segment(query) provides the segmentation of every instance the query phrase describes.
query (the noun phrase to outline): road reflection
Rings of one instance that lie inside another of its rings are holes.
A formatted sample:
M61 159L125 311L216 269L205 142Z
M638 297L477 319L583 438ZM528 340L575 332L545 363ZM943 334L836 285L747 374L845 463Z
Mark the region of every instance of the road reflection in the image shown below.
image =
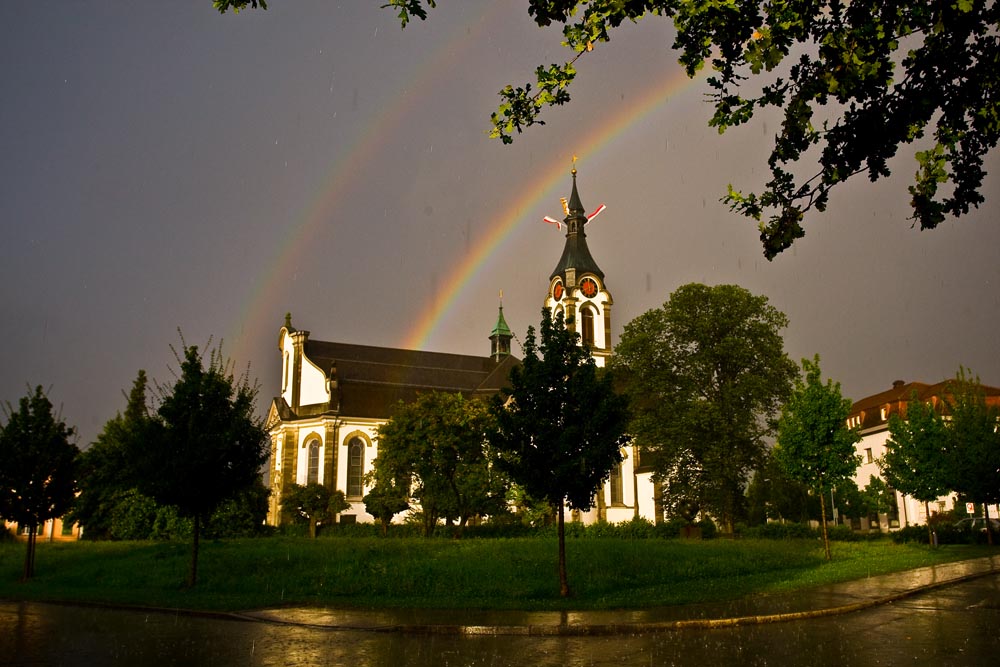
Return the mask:
M162 613L147 613L30 603L0 603L0 665L185 665L215 667L234 665L468 666L583 665L781 665L809 663L810 667L897 664L946 666L951 665L995 664L1000 623L1000 576L989 576L862 612L814 620L703 631L691 630L633 636L591 637L466 637L446 635L413 635L289 626Z

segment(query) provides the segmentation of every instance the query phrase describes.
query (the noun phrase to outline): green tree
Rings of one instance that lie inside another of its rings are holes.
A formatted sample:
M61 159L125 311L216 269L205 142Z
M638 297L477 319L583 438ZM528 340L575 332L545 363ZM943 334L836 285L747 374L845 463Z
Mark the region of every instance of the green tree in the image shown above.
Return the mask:
M691 0L528 0L528 12L539 26L563 23L563 44L575 54L566 63L536 67L536 85L507 86L500 91L501 105L492 115L492 136L508 143L527 126L539 124L542 108L567 103L579 59L610 39L612 31L624 22L655 16L672 20L675 31L673 46L690 78L709 63L713 74L707 79L715 112L708 123L722 131L749 122L757 112L772 106L784 114L768 160L772 178L760 194L743 194L730 187L726 202L758 225L765 256L771 259L805 234L801 223L808 210L825 211L831 188L863 172L872 182L890 174L889 161L905 143L928 147L914 152L918 168L910 191L913 216L923 230L936 227L948 215L961 216L982 202L983 160L1000 138L1000 42L997 38L1000 5L992 0L862 2L790 0L766 3L753 0L698 2ZM378 0L396 11L404 28L413 16L424 20L434 0ZM248 0L215 0L220 11L246 5ZM816 168L793 169L790 164L816 159Z
M40 385L32 393L21 398L17 410L8 402L4 404L7 423L0 427L0 516L17 523L21 529L27 528L27 547L23 573L24 581L34 576L36 538L38 529L48 520L62 516L71 506L76 489L76 473L79 451L69 440L75 431L52 413L52 405Z
M271 490L263 484L263 480L259 478L253 484L238 493L232 498L223 502L213 513L208 524L203 531L206 536L216 538L254 537L266 533L265 522L268 509L268 502Z
M406 472L398 471L398 475L390 474L389 468L384 461L380 464L377 457L373 463L374 469L365 475L365 483L370 486L370 491L363 497L366 512L375 517L380 523L382 535L386 535L392 519L395 515L410 508L409 495L410 482Z
M974 376L964 368L960 368L955 380L949 383L947 402L951 419L948 431L948 475L950 488L970 501L983 504L984 517L989 518L987 504L1000 502L1000 433L997 428L1000 421L1000 407L995 403L988 403L978 376ZM989 545L994 543L993 532L987 519L987 533Z
M128 438L140 438L149 421L146 393L148 383L145 371L140 370L127 397L127 404L124 414L119 413L107 422L95 441L81 456L79 475L79 493L68 518L82 526L84 539L108 539L112 537L111 522L113 511L134 485L129 475L125 451Z
M182 355L176 354L181 373L175 384L161 388L161 403L143 438L130 438L127 455L136 486L140 492L151 497L159 504L176 506L179 516L192 519L192 556L187 585L194 586L197 580L197 565L201 527L222 503L254 484L269 453L267 434L254 410L258 387L250 383L246 374L236 378L218 348L210 353L207 366L197 347L184 345Z
M282 509L293 516L306 520L309 526L309 534L311 538L316 538L318 524L335 521L336 515L350 507L346 500L342 491L332 491L318 482L305 485L292 484L286 491L282 500Z
M784 352L780 330L787 326L787 317L768 303L767 297L753 295L741 286L688 284L677 289L662 308L648 311L627 324L610 363L631 400L634 414L630 429L644 451L651 453L656 479L665 485L665 505L694 504L720 518L729 533L735 521L744 518L744 489L751 471L763 465L768 444L781 403L789 394L798 369Z
M388 478L379 488L391 488L393 480L409 480L410 495L420 502L424 535L431 535L439 519L457 522L456 535L460 534L469 519L474 516L495 514L504 510L507 481L493 466L493 458L486 442L486 434L492 427L492 418L486 403L477 399L468 400L459 393L428 392L420 395L415 401L398 405L391 419L378 429L379 454L374 463L374 480L377 488L382 475Z
M570 595L566 569L564 509L587 511L594 505L596 492L608 478L613 467L622 460L622 449L630 440L625 433L629 416L627 398L615 393L610 374L599 375L595 362L579 343L578 334L565 328L561 313L553 320L550 311L543 309L538 343L533 328L529 328L525 341L523 365L512 369L509 389L504 389L492 404L497 426L488 439L498 455L497 465L531 497L546 501L557 514L560 592L564 598Z
M871 474L869 481L861 493L868 515L876 517L876 521L880 521L879 516L884 513L892 515L896 514L896 497L894 489L882 479Z
M747 489L748 513L748 525L757 525L766 523L767 519L800 523L808 522L810 508L813 499L807 486L790 478L775 458L772 452L768 452L764 464L755 472Z
M950 491L947 473L949 461L947 428L943 417L932 404L921 402L914 391L907 402L905 417L894 412L889 419L889 438L886 443L886 453L877 461L882 474L892 487L924 503L926 517L930 517L929 503ZM927 521L928 543L933 545L931 523Z
M826 520L825 498L832 488L851 479L862 459L855 452L855 444L860 441L860 429L847 427L846 422L852 407L851 401L842 397L839 383L822 382L818 354L813 361L802 359L802 368L806 377L805 382L798 378L792 395L784 407L778 423L778 442L775 448L775 456L789 476L808 485L820 499L820 515L826 560L831 559Z

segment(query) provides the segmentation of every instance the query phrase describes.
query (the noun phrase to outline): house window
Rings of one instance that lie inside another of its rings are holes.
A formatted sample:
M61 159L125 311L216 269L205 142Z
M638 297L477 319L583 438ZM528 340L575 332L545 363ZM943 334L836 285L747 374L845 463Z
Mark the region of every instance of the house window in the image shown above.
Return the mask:
M870 448L866 448L865 451L865 459L866 463L873 463L873 456L872 449Z
M623 505L623 486L622 465L619 463L612 468L610 479L610 505Z
M363 494L364 442L360 437L352 437L348 444L347 496L353 498L360 498Z
M306 483L309 484L319 483L320 441L313 439L308 446L308 466Z
M594 313L592 308L584 306L581 310L582 329L581 336L583 344L590 347L594 347Z

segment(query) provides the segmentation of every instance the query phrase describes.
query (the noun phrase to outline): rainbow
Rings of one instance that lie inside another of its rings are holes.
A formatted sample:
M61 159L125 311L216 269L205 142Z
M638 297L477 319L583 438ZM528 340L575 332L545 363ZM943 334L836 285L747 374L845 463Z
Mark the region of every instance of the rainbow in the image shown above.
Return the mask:
M246 334L245 329L257 326L269 319L276 319L270 305L281 301L282 277L292 272L303 251L321 227L330 220L337 205L355 186L375 157L380 155L388 140L410 115L422 96L419 91L429 90L434 79L452 70L471 46L481 39L481 35L490 25L494 15L507 6L503 3L495 3L455 31L457 38L445 42L419 67L412 77L410 86L391 103L384 105L382 112L372 120L365 131L357 136L351 146L329 165L327 175L318 181L322 186L315 197L291 220L296 221L284 236L268 269L259 273L253 287L248 293L236 323L236 330L230 332L230 339L235 341L234 358L245 359L254 357L248 346L253 343L253 337Z
M524 220L521 212L533 208L544 199L552 196L557 186L568 189L570 156L566 155L551 161L542 171L541 177L534 173L528 180L531 184L516 200L486 226L490 231L481 238L466 256L449 271L441 289L428 307L423 310L424 314L405 338L402 347L409 349L424 349L447 319L463 291L475 278L501 246L513 236L523 223L535 224L536 220ZM578 155L593 156L635 124L657 109L691 82L682 69L678 67L607 121L591 131L574 149Z
M291 219L298 220L285 235L268 270L261 271L248 295L229 339L235 341L234 358L245 359L255 357L250 347L256 340L248 333L276 316L271 305L280 301L283 277L289 274L315 234L330 218L337 205L355 186L377 155L381 154L387 141L408 117L421 98L420 94L403 91L394 103L384 105L382 111L329 168L316 197ZM489 230L461 260L447 272L443 285L429 305L420 311L424 314L404 337L402 348L423 349L446 321L466 286L470 285L495 252L520 229L521 212L535 206L561 185L565 186L570 155L552 160L539 174L532 174L527 180L531 185L500 215L488 224ZM691 81L678 66L614 116L596 128L572 149L578 154L592 157L613 140L662 105ZM428 90L434 78L448 71L491 23L490 18L505 3L493 3L493 7L458 31L456 39L444 43L418 70L412 80L410 91Z

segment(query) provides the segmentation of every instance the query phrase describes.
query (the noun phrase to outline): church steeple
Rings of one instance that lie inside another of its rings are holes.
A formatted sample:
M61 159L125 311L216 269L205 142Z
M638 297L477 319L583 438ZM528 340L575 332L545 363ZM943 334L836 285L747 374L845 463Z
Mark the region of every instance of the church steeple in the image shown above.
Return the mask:
M567 285L576 282L576 277L581 276L585 273L590 273L597 276L603 280L604 274L592 256L588 247L584 228L589 220L585 213L578 191L576 178L577 172L574 166L571 172L572 176L572 192L566 208L566 215L564 222L567 228L563 253L556 267L550 276L550 280L560 276Z
M502 289L500 292L500 301L497 321L490 335L491 347L491 356L494 361L499 361L510 354L510 344L512 337L512 333L503 315L502 296Z
M550 276L550 284L544 307L554 314L562 313L568 328L579 333L581 344L587 346L598 365L602 366L612 350L611 337L611 308L613 301L605 283L605 275L592 256L586 240L585 226L604 210L604 205L599 206L596 211L588 216L581 202L577 185L577 173L574 156L574 166L572 170L572 188L569 200L562 199L565 214L564 223L567 227L563 251L558 263ZM546 218L547 222L556 223L552 218Z

